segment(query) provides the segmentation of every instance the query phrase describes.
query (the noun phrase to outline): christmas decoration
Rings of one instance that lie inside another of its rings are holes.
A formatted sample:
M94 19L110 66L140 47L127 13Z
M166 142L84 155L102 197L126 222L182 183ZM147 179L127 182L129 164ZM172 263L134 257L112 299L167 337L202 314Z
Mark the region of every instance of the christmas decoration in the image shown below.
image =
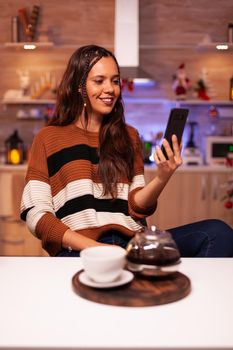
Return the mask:
M216 120L219 116L219 112L217 108L215 107L217 106L210 106L209 110L208 111L208 116L209 116L211 120Z
M221 186L225 189L225 194L222 199L223 201L224 199L224 204L225 208L229 209L233 208L233 176L232 176L227 180L228 181ZM226 166L229 167L233 167L233 159L227 157L226 160Z
M210 81L208 73L206 69L207 68L202 68L201 71L200 77L197 81L195 87L194 85L195 97L196 97L202 100L209 100L215 96L216 96L216 94L214 90Z
M172 88L176 95L176 99L179 100L184 100L186 99L187 91L190 89L191 85L190 81L186 74L185 68L185 64L183 62L178 68L176 73L173 77L173 81Z
M210 99L207 93L207 86L206 86L204 81L202 80L204 79L199 79L196 84L197 84L195 88L194 89L197 93L197 97L202 100L208 100Z
M25 37L26 40L31 42L36 39L35 38L37 25L40 13L40 6L36 5L34 5L32 11L30 15L29 16L28 12L26 8L20 8L18 11L18 13L21 26L22 24L23 29L23 33Z
M125 79L124 77L121 82L121 86L122 90L126 89L130 92L133 92L134 90L134 84L133 79L129 78Z

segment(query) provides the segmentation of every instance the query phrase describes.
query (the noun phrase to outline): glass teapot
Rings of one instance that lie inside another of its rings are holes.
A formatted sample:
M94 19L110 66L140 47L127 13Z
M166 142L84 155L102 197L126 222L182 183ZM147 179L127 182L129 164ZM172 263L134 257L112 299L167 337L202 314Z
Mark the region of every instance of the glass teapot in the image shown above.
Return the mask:
M126 249L127 268L132 271L143 275L154 276L164 276L168 275L177 271L180 263L180 254L175 242L168 231L163 231L159 230L154 226L151 227L151 229L143 226L141 230L137 232L133 238L129 242Z

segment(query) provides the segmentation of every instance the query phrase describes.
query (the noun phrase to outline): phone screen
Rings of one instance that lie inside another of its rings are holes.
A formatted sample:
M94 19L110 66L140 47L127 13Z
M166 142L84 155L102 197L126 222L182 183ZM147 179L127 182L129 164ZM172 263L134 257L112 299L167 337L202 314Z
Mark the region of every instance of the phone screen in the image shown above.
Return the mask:
M171 110L169 117L164 135L164 137L169 143L173 151L172 141L171 139L174 134L177 136L180 145L185 125L188 116L189 110L187 109L179 108L175 108ZM161 148L166 158L167 160L168 158L164 147L162 146Z

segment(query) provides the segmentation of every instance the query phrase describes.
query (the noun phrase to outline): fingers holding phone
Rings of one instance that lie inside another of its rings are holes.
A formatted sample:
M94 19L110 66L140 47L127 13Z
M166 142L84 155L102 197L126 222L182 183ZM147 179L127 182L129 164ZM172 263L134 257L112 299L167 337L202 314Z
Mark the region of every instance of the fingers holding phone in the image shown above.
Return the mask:
M177 137L175 137L175 141L174 139L173 141L171 136L171 143L169 143L167 139L164 139L162 143L162 151L164 155L165 159L167 159L168 160L173 158L174 156L174 151L173 153L174 147L175 144L175 150L177 150L177 145L178 145L177 141ZM175 136L174 134L173 136Z
M173 154L175 162L178 166L182 164L181 149L182 151L182 145L181 141L180 144L176 135L172 135L172 142Z
M156 148L154 156L156 164L158 165L162 163L162 164L167 162L171 167L173 169L182 164L181 151L181 147L179 144L178 139L176 135L172 135L171 140L172 144L170 144L165 138L162 143L162 147L161 149L158 145ZM166 151L166 156L165 154Z

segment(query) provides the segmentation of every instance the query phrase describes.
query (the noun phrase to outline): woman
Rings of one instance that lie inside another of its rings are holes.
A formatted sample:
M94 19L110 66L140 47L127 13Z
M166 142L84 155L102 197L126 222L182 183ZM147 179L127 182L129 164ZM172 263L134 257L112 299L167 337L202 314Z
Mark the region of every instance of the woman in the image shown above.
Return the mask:
M106 49L93 45L80 47L71 57L58 89L57 104L50 125L40 130L33 142L21 207L21 218L26 221L31 232L42 241L43 248L52 256L79 256L79 252L86 247L107 244L116 244L125 247L135 232L140 229L142 220L155 211L158 197L174 172L182 163L180 151L176 136L173 135L173 152L166 140L162 141L168 156L168 161L158 146L154 155L157 166L157 176L145 187L143 171L144 171L140 139L136 130L125 123L121 94L119 66L113 54ZM170 230L183 256L233 256L233 233L230 227L219 221L206 221ZM226 245L219 248L222 241Z

